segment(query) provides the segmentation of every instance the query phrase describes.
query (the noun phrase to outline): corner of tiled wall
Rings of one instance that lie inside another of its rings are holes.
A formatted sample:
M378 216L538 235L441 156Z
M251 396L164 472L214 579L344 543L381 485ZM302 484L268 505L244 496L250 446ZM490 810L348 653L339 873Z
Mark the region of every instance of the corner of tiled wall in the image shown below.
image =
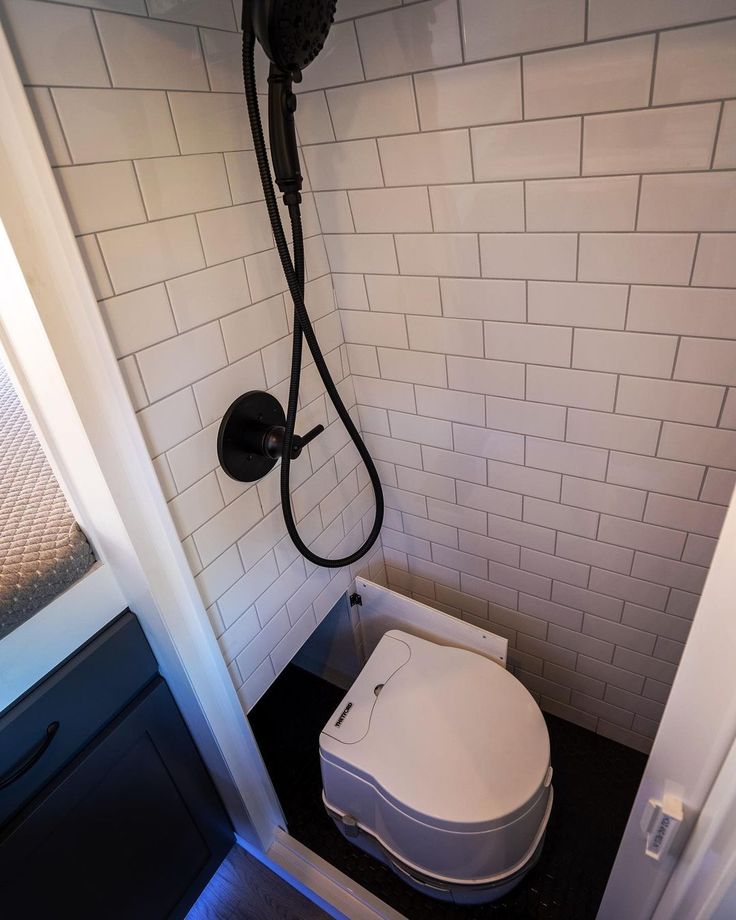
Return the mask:
M336 141L304 146L340 310L363 430L384 479L388 507L383 542L390 586L508 637L513 670L548 711L642 749L648 749L663 710L733 486L736 463L736 137L736 18L734 0L515 0L339 0L342 21L309 87L331 118Z
M290 359L291 312L262 197L243 98L237 0L80 0L69 4L36 0L1 0L2 17L124 377L165 496L234 683L245 708L250 708L347 588L357 571L384 578L380 543L365 562L351 570L319 570L298 556L287 537L279 505L277 469L259 483L246 487L228 478L218 466L215 441L220 418L233 398L250 389L267 389L285 403ZM358 457L327 399L311 359L305 359L298 427L305 429L321 422L327 429L292 466L294 510L302 535L319 553L344 555L362 542L372 523L371 488ZM321 229L307 178L304 213L308 305L328 364L344 400L357 419L355 397ZM299 124L304 141L334 140L326 113L305 101Z

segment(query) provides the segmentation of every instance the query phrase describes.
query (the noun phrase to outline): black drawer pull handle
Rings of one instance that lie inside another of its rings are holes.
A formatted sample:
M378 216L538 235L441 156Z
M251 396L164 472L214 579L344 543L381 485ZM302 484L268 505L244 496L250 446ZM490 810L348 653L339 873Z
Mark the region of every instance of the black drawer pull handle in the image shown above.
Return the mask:
M44 736L22 762L3 777L0 778L0 791L19 779L39 761L50 745L60 725L59 721L54 721L48 725Z

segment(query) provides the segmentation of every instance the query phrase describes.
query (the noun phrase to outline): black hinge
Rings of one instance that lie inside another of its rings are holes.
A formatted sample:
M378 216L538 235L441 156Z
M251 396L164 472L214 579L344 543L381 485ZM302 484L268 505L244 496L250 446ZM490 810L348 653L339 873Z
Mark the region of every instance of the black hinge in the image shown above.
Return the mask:
M351 607L354 606L358 606L362 605L362 599L361 595L355 592L351 594L349 599Z

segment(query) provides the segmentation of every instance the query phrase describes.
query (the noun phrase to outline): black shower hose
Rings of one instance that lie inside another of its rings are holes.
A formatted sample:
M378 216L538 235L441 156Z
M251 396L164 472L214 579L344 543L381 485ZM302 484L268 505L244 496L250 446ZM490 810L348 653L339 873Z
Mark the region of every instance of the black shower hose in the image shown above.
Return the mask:
M281 461L280 490L282 508L287 531L296 548L304 557L317 566L332 568L347 566L362 558L372 547L379 535L383 521L384 503L380 479L372 459L335 386L323 356L304 302L304 254L301 212L298 204L289 205L294 259L292 263L276 199L265 142L258 103L254 61L255 36L247 30L243 33L243 71L246 101L257 162L269 217L279 256L294 306L293 341L288 403ZM337 559L326 559L312 552L299 535L291 507L289 477L299 392L303 338L305 338L327 393L366 467L375 495L375 517L372 529L364 543L353 554Z

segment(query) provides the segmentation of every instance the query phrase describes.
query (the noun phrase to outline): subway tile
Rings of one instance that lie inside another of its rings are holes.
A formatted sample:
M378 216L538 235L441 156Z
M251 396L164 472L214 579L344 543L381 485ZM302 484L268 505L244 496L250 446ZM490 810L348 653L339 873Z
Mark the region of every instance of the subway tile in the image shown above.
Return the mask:
M499 183L438 186L429 188L434 230L442 232L475 232L524 231L524 201L523 184L519 182Z
M637 550L642 550L675 559L680 558L685 542L685 533L636 521L624 520L620 517L614 517L602 515L598 535L598 540Z
M729 431L704 427L664 422L658 455L667 458L718 467L736 468L736 431Z
M684 643L679 642L659 636L655 645L654 656L678 666L684 651Z
M272 235L267 212L260 202L207 211L196 216L207 265L233 260L239 257L272 248Z
M411 77L400 77L326 90L326 97L337 140L341 140L388 135L406 134L419 129Z
M109 80L91 12L67 6L37 2L33 0L5 0L3 5L4 23L23 82L29 84L87 86L109 86Z
M403 188L357 190L349 192L350 208L356 229L357 233L403 232L425 232L433 230L427 189L420 187Z
M547 470L584 476L589 479L604 480L606 473L608 456L606 452L600 449L576 445L561 441L527 437L526 442L526 465Z
M25 87L28 100L30 105L51 166L69 165L71 161L65 138L61 126L49 89L45 87Z
M299 558L292 563L261 595L257 600L255 605L259 621L263 627L275 616L282 607L286 599L292 599L294 594L306 582L306 576L303 559ZM289 613L292 620L292 611L296 614L296 598ZM294 616L294 621L298 617Z
M493 429L465 425L453 423L453 437L455 449L462 452L490 459L498 460L516 464L523 463L524 438L519 435Z
M670 381L620 376L616 407L617 412L643 416L650 420L654 418L708 425L716 425L723 400L723 388L719 387ZM651 449L640 452L651 453ZM626 450L633 449L627 445Z
M342 234L338 235L326 235L324 239L332 272L359 272L396 273L398 269L393 237L387 234Z
M260 630L260 626L254 605L239 614L232 614L237 617L218 639L219 646L226 663L230 664L251 643L256 639Z
M656 75L652 102L656 105L733 96L736 92L736 22L731 21L698 26L666 32L661 35L658 49Z
M179 143L183 154L216 152L252 149L252 141L247 117L244 117L242 95L230 93L210 93L175 91L168 94Z
M282 298L278 296L228 315L220 322L229 362L234 362L286 336L288 331Z
M384 527L381 532L381 538L384 545L388 547L414 556L419 558L423 558L431 561L432 557L431 547L429 542L403 533L398 533L388 528Z
M425 418L411 414L389 411L389 420L392 432L395 437L402 437L403 439L430 446L447 449L452 449L452 427L449 422Z
M235 25L233 17L233 11L227 0L147 0L149 15L158 18L186 22L196 25L210 26L221 29L233 29Z
M527 363L569 366L572 335L569 329L561 327L514 323L484 322L486 357Z
M595 699L574 690L571 696L572 705L596 715L617 727L630 728L633 720L633 714L629 711L623 709L602 700Z
M472 508L431 498L427 502L428 515L431 520L464 530L483 535L487 535L487 514Z
M300 144L305 145L329 142L335 139L334 132L325 94L322 90L309 93L300 92L298 99L297 131Z
M627 328L638 331L724 338L736 338L736 292L724 289L686 288L659 286L635 286L631 290Z
M542 696L540 705L543 711L567 720L581 727L595 732L598 721L596 717L555 700Z
M355 29L351 22L337 23L331 28L319 57L305 70L300 88L303 93L332 86L338 86L362 81L364 76Z
M604 178L591 177L587 178L530 181L526 185L526 201L527 229L531 231L625 231L634 229L636 215L639 181L637 176L616 176Z
M491 562L489 568L490 580L496 583L502 584L529 595L545 599L550 597L552 583L551 578L540 575L534 572L495 562Z
M544 401L573 407L612 411L615 395L616 379L615 375L551 367L529 366L527 370L527 391L526 398L540 402Z
M662 704L656 701L645 699L627 691L613 686L609 686L606 691L606 700L626 708L640 715L643 715L650 719L657 719L661 718L664 708Z
M520 557L520 550L519 546L500 540L474 533L470 533L460 530L459 535L459 545L461 550L480 556L490 561L500 562L512 566L518 566Z
M518 634L517 639L517 651L522 651L547 661L570 668L575 667L576 655L573 651L552 644L544 640L522 634ZM522 600L520 597L520 605Z
M345 190L314 193L321 227L323 233L353 233L355 229L348 196Z
M170 280L166 284L173 311L179 331L183 332L202 324L226 315L248 304L250 298L243 261L239 259Z
M405 532L428 540L434 544L440 544L444 546L458 549L458 532L456 528L434 521L408 514L402 514ZM476 555L486 555L477 551L477 547L472 544L466 547L461 547ZM443 478L435 476L426 476L436 482ZM452 494L454 502L454 488ZM478 539L486 539L479 536Z
M358 344L395 347L396 348L408 348L406 324L403 316L396 314L386 314L357 311L348 311L340 318L346 342Z
M76 239L80 254L87 272L89 280L96 298L100 299L112 296L113 292L109 277L96 236L90 235L78 237Z
M148 400L134 355L130 355L119 360L118 365L134 410L140 410L148 405Z
M364 439L372 455L378 459L422 470L421 448L418 444L409 442L394 438L388 438L373 434L365 434Z
M636 552L632 575L664 585L677 588L695 593L701 593L707 573L707 568L681 561L670 559L664 559L657 555L650 555L640 552Z
M569 409L568 414L566 437L568 441L591 445L596 447L618 449L645 454L655 454L661 424L653 420L574 409Z
M488 361L481 358L458 358L448 355L447 360L447 373L450 389L479 393L486 393L492 396L508 396L520 398L524 395L524 366L507 361Z
M522 569L526 569L551 578L581 587L585 587L588 583L589 571L588 566L547 554L540 553L527 549L522 549L520 565Z
M562 502L572 506L585 508L589 510L619 514L623 517L639 519L643 516L646 493L611 484L568 476L564 476L562 487ZM601 539L599 531L598 539Z
M700 598L696 595L676 589L672 589L666 609L667 613L690 622L696 613Z
M169 502L169 508L179 536L183 539L215 515L225 505L214 472L211 472L198 482L186 489Z
M483 458L457 453L451 450L440 449L425 445L422 448L423 466L426 471L485 486L487 481L486 466Z
M86 163L152 156L171 156L179 153L176 135L165 93L148 91L65 88L53 89L52 94L74 163Z
M570 700L571 692L569 688L565 687L539 676L525 672L521 670L517 670L515 675L527 688L533 694L537 694L560 704L567 704Z
M607 477L609 482L641 489L692 498L697 497L702 481L704 467L669 460L611 451Z
M489 396L486 400L486 414L488 427L549 438L562 439L565 433L565 410L560 407L517 399L498 398Z
M398 466L397 471L397 480L400 488L408 492L416 492L425 496L438 499L442 501L455 502L455 480L444 476L429 472ZM424 537L424 533L416 534L417 527L413 530L405 526L406 531ZM450 545L457 546L457 535L455 531ZM436 539L436 534L425 538L432 540ZM448 538L437 541L448 544ZM433 524L436 529L445 525Z
M657 234L600 233L580 235L579 276L581 280L657 284L688 284L695 250L696 236L689 234Z
M256 489L250 488L219 512L196 531L194 535L194 540L203 564L207 566L233 544L252 526L263 516ZM256 595L252 594L250 604ZM276 569L274 561L272 569Z
M714 537L718 537L725 517L725 508L717 504L710 504L705 501L695 501L666 495L652 494L648 500L644 520L651 523Z
M736 101L726 101L724 104L713 165L717 169L732 167L736 167Z
M617 648L614 654L613 664L617 666L669 684L673 681L677 669L670 663L643 655L633 650L624 648Z
M629 574L633 561L633 550L606 545L596 540L587 539L570 534L560 533L557 538L556 554L561 557L589 565L612 570L624 574Z
M401 0L342 0L340 5L335 14L336 21L355 17L365 15L401 5Z
M467 577L454 570L430 561L422 559L412 556L408 556L408 564L410 573L447 586L459 589L461 585L461 577Z
M537 524L548 528L591 538L595 537L597 528L598 514L590 511L574 508L554 502L525 497L524 504L523 518L525 522Z
M646 3L642 3L638 0L618 0L614 5L607 0L591 0L589 14L589 38L593 39L614 35L649 31L732 15L736 13L736 3L732 0L650 0Z
M147 159L136 162L136 170L146 206L150 219L155 220L205 210L230 206L231 200L223 156L216 154L199 155Z
M593 284L578 282L562 282L530 281L528 285L528 322L614 329L623 329L626 320L627 288L617 284Z
M575 335L572 362L574 367L585 369L618 373L664 377L668 377L672 374L677 346L677 339L671 336L638 334L640 333L577 329Z
M211 29L201 28L200 35L210 88L214 91L221 92L234 92L238 93L243 91L242 53L242 39L238 33L225 31L218 29Z
M382 312L390 312L420 314L433 314L440 315L442 311L438 282L437 278L422 277L379 275L366 275L365 280L370 308Z
M603 681L577 671L558 666L553 663L546 662L544 668L545 677L571 689L577 690L585 693L590 697L603 698L605 685Z
M733 493L736 482L736 473L732 471L713 469L709 469L706 474L700 498L704 501L725 505L729 504Z
M692 281L693 285L702 285L707 287L730 286L736 286L736 236L732 234L714 234L701 235Z
M302 152L312 187L314 191L345 189L354 187L371 188L384 186L375 140L356 140L302 147Z
M108 231L99 234L98 239L115 291L121 293L196 270L205 266L195 220L192 216L171 219Z
M61 167L54 171L75 234L89 233L144 222L146 217L132 165L128 162Z
M204 604L209 605L213 603L229 589L244 573L243 566L237 548L233 545L202 571L195 580Z
M392 348L378 348L378 360L380 367L380 376L389 380L394 380L440 387L447 387L446 359L444 355L417 352Z
M184 490L210 472L217 469L219 465L217 453L217 430L215 426L211 425L171 449L167 454L168 463L178 491Z
M486 62L414 74L414 80L420 123L423 131L518 121L521 117L521 91L520 62L518 58L509 58L504 60ZM477 98L483 98L483 105L478 107Z
M513 234L480 234L480 245L482 273L483 277L516 278L543 280L574 280L576 272L577 239L574 234L517 233Z
M550 643L608 663L612 660L614 649L612 644L564 627L551 622L548 633L548 639Z
M472 181L471 155L468 134L466 130L458 130L378 138L378 146L386 186L422 185Z
M680 380L717 384L736 384L736 341L695 338L682 338L678 353L674 377Z
M391 75L447 66L462 63L457 3L453 0L425 0L427 1L396 10L391 10L357 20L356 25L366 80Z
M561 476L556 473L489 459L487 463L488 484L497 488L530 496L556 501L560 498Z
M472 425L485 425L485 410L482 396L475 394L469 394L422 386L415 386L417 411L422 415Z
M434 352L452 355L483 356L482 330L481 325L478 321L421 316L408 316L407 321L410 347L415 350Z
M113 85L130 88L192 90L208 90L209 86L197 30L193 27L145 18L100 11L94 15Z
M207 425L220 418L235 398L251 389L265 389L266 385L260 354L253 354L218 371L195 384L194 391L198 409L203 424Z
M413 387L406 383L383 380L375 380L363 377L355 377L354 382L356 397L359 403L378 408L391 409L408 412L416 412L416 407Z
M140 411L137 415L138 420L151 457L155 457L191 436L202 428L193 394L191 389L185 389Z
M227 364L227 360L220 329L217 323L212 323L147 348L136 356L149 398L157 400L212 373Z
M624 624L632 626L640 630L684 642L688 635L691 623L688 619L653 610L636 605L627 603L624 608L622 620Z
M682 557L682 561L707 567L710 566L716 548L717 542L711 538L689 533Z
M529 55L524 58L524 112L526 118L546 117L634 108L648 105L654 52L654 35L633 38Z
M540 0L520 0L511 4L498 0L460 0L466 60L495 57L547 47L577 43L584 40L585 5L583 0L561 0L552 7Z
M488 519L488 534L494 538L538 550L542 552L554 552L555 533L547 527L539 526L535 524L489 514Z
M250 150L243 150L239 151L226 151L224 155L229 184L234 204L247 203L263 199L263 191L254 151Z
M664 609L668 597L669 589L663 586L647 581L595 568L591 570L590 588L594 591L612 595L612 599L616 599L617 604L623 600L660 610Z
M440 282L442 297L442 312L447 317L522 322L526 320L526 299L524 281L450 278L442 278Z
M736 172L715 172L648 176L643 176L637 226L639 230L686 231L727 231L736 229Z
M718 106L714 104L639 110L621 113L588 116L585 120L583 151L583 175L601 174L673 171L685 169L705 169L709 168L718 114Z
M580 172L581 121L578 117L552 120L471 128L471 139L475 181L577 176Z
M480 271L477 238L474 234L434 234L399 234L395 238L399 266L401 274L416 275L438 275L458 277L480 276Z
M176 327L167 295L164 286L159 284L101 301L100 305L113 346L118 357L138 351L175 335Z
M418 516L426 516L427 512L427 503L428 499L423 495L416 494L388 486L384 483L384 495L386 506L400 512L406 512Z
M434 562L470 575L484 579L488 578L488 561L483 558L440 545L432 545L432 557Z
M522 511L522 499L520 495L481 485L458 481L456 485L458 504L471 508L483 510L496 515L520 519Z
M612 597L576 586L555 581L552 593L552 599L557 602L583 611L586 615L591 613L599 617L613 621L619 621L623 607L623 601L616 597Z
M493 604L510 608L514 613L517 602L518 592L503 585L497 584L463 573L460 578L460 586L463 592L476 596ZM532 619L521 615L513 616L513 612L510 621L518 624L523 620L528 624L527 628L530 634L542 637L544 632L542 623L532 625ZM505 623L501 625L509 625Z

